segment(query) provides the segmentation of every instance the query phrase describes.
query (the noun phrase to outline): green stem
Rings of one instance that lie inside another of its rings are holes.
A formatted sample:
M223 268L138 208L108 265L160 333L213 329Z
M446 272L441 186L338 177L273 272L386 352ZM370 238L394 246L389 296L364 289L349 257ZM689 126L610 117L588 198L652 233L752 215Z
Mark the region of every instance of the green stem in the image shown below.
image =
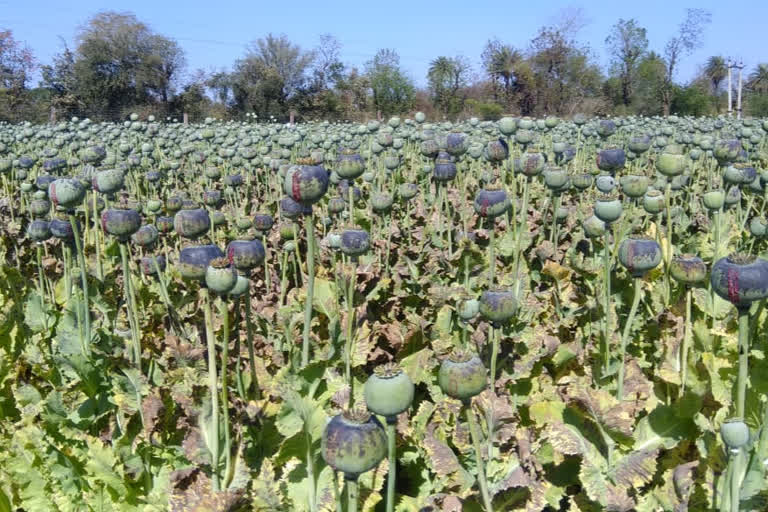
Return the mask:
M200 291L201 299L203 303L206 335L208 358L209 382L209 391L211 398L211 412L212 432L211 447L212 487L215 492L220 490L219 447L219 409L217 388L218 382L216 366L216 348L211 307L209 293L207 287L201 287Z
M528 201L530 184L527 178L523 185L523 196L520 214L521 219L517 230L515 244L515 267L513 277L516 282L516 291L515 295L519 301L520 299L521 281L519 274L521 256L521 240L527 224L527 217Z
M223 321L221 379L222 391L221 389L224 429L224 441L225 469L222 481L222 487L226 488L228 484L228 480L231 470L231 443L229 423L228 392L228 350L230 333L228 304L223 298L219 298L219 312Z
M745 418L745 408L746 392L748 377L749 330L749 308L740 308L738 320L739 326L738 346L739 354L739 365L737 387L737 408L736 415L741 418Z
M43 325L46 332L47 330L47 325L48 317L45 305L45 296L44 271L42 263L42 244L38 242L36 249L36 258L38 269L38 282L41 310L43 313Z
M609 346L610 324L610 308L611 286L611 277L610 272L611 268L610 257L609 241L608 237L610 229L610 224L607 224L604 236L603 267L604 265L604 287L605 289L603 305L604 311L603 347L604 367L604 372L607 373L609 360Z
M309 343L313 304L315 252L314 247L315 243L314 236L314 221L312 213L305 216L305 225L307 240L307 294L305 302L304 321L302 343L302 367L306 367L309 362Z
M388 440L388 459L389 469L387 489L386 512L394 512L395 495L396 473L396 432L395 428L396 422L396 417L387 417L386 429Z
M139 332L139 327L136 321L137 316L134 313L135 303L130 272L129 261L126 244L122 242L119 243L120 248L122 267L123 272L124 290L128 318L131 331L133 350L133 354L134 362L141 372L141 348Z
M641 277L634 277L634 295L632 304L629 315L626 322L621 341L620 354L620 363L618 375L617 397L620 402L623 398L623 394L625 370L625 362L626 346L629 338L629 334L639 303L641 292L640 286L641 284Z
M245 293L245 304L244 306L245 312L247 343L248 348L250 369L251 371L252 384L256 399L260 398L260 390L256 371L253 336L253 330L251 318L250 284Z
M673 225L671 221L671 209L670 205L671 187L671 182L668 182L666 186L665 195L665 202L667 225L667 234L666 232L668 243L665 258L665 287L667 295L666 298L666 304L670 304L671 296L670 267L673 250Z
M470 432L475 451L477 461L477 476L484 506L485 512L493 512L490 495L489 494L487 481L485 475L480 439L477 425L474 418L474 415L471 409L471 403L467 400L464 404L466 417L470 428Z
M314 456L312 446L311 434L305 431L306 447L306 454L307 472L309 480L309 495L308 499L310 512L314 512L316 509L316 483L314 473Z
M351 374L351 352L353 348L354 306L354 298L356 275L356 262L353 261L350 266L351 270L347 294L347 328L346 343L344 355L345 359L345 376L350 388L349 399L349 407L353 402L353 382Z
M91 338L90 319L89 296L87 278L87 270L82 246L77 226L75 215L70 213L69 218L73 233L78 260L80 268L83 297L84 311L84 321L83 346L86 357L90 357L90 342Z
M349 478L345 476L347 489L348 505L347 512L357 512L358 498L358 488L357 479Z
M495 250L495 221L494 217L489 219L490 224L489 231L489 251L488 262L490 279L489 280L489 286L491 289L494 285L495 279L495 269L496 265Z
M692 289L688 286L686 293L685 328L682 348L681 367L681 397L684 395L686 386L688 363L687 364L688 355L692 338L691 313Z

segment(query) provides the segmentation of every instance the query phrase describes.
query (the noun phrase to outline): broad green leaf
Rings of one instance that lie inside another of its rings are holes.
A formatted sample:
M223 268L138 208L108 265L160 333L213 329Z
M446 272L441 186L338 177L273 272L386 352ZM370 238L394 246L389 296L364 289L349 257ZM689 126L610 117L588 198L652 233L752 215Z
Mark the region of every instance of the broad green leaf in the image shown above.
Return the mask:
M655 450L659 448L671 449L683 439L696 437L696 430L692 420L688 418L680 418L673 407L667 406L658 406L655 410L638 422L633 434L635 451L644 452Z

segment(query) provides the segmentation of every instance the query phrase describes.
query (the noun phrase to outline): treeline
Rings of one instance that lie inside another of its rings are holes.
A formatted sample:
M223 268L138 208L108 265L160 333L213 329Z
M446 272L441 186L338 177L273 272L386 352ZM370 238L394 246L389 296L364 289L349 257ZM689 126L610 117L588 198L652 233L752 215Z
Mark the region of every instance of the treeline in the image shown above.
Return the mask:
M0 121L23 121L44 122L53 117L87 116L95 120L121 120L131 112L181 120L185 113L192 122L207 117L287 121L292 112L296 119L358 120L422 110L435 120L475 116L487 119L499 118L502 113L527 116L587 114L699 115L716 114L725 111L727 64L723 56L713 56L701 65L698 75L686 85L675 81L679 65L699 47L711 15L702 9L688 9L678 28L657 51L650 47L646 29L633 20L619 19L606 36L605 45L611 59L608 69L601 69L593 50L578 41L579 12L564 16L558 23L542 27L527 45L519 47L496 38L488 41L481 56L481 69L474 69L465 56L436 56L428 67L426 88L418 88L404 70L395 49L382 49L360 69L344 64L341 43L332 35L321 35L317 47L305 50L282 35L269 34L254 41L228 71L209 72L188 70L184 51L175 40L154 32L133 14L107 11L96 14L77 32L73 49L65 45L50 63L37 63L31 50L14 38L11 30L0 30ZM768 116L768 64L760 64L746 74L744 100L746 115ZM32 78L38 71L42 79L33 87Z

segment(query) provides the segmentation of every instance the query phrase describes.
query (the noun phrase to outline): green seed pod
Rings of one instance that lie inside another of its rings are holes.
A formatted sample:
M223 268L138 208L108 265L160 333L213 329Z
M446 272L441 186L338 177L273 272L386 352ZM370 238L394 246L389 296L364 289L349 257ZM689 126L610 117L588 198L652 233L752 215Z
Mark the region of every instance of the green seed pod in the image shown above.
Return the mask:
M592 185L593 181L592 175L588 173L582 173L571 176L571 181L574 187L580 190L584 190L588 188Z
M620 178L619 182L623 193L632 198L642 197L648 191L649 181L647 177L638 175L628 175Z
M48 191L48 195L53 203L58 209L69 210L74 209L77 205L81 204L85 196L85 189L79 181L74 179L57 179L49 185Z
M182 209L177 212L174 217L174 226L175 230L178 235L188 239L194 240L209 232L211 220L207 211L203 209Z
M250 286L250 280L242 275L238 275L237 280L235 285L229 292L229 296L234 298L238 298L244 296L248 290Z
M662 174L668 177L676 176L682 174L686 166L686 155L669 152L665 152L658 155L656 162L656 169Z
M234 266L230 264L229 258L224 257L212 259L209 264L205 274L205 283L208 288L215 293L220 295L224 295L228 293L233 289L237 282L237 272Z
M340 197L334 197L329 200L327 208L330 214L336 214L340 213L346 209L346 203L344 199Z
M178 268L181 275L184 279L195 280L200 281L204 284L207 269L210 263L213 259L223 257L224 253L216 245L204 245L200 246L192 246L181 249L179 256Z
M126 242L141 226L141 216L135 210L129 209L111 209L106 210L102 213L101 220L103 231L115 237L122 242Z
M387 213L391 210L393 203L394 199L391 193L385 192L378 192L373 194L371 198L371 205L374 212L382 215Z
M109 170L99 171L92 177L92 185L93 189L101 193L108 194L114 194L123 188L124 184L124 175L122 170L116 169L111 169Z
M50 214L51 204L47 199L36 199L31 201L29 207L30 212L34 218L41 218L46 217Z
M720 433L724 443L729 449L738 451L741 448L747 445L750 439L750 432L748 427L742 418L731 418L722 423Z
M417 184L413 183L404 183L399 185L398 189L398 193L399 197L405 201L408 201L414 198L418 193L419 189Z
M656 190L650 190L644 195L643 202L643 206L646 212L653 215L660 213L663 209L665 204L665 200L664 196L660 191Z
M768 223L765 218L759 217L753 217L750 222L750 231L753 236L758 237L765 237L768 232Z
M618 258L621 264L629 271L633 278L639 278L660 264L662 256L660 246L655 240L643 237L633 236L622 241L619 247Z
M740 188L736 185L732 185L728 190L725 196L724 202L726 207L730 207L735 205L741 201L742 196Z
M332 418L326 426L321 441L321 449L323 458L327 464L336 470L344 473L346 478L354 480L360 475L376 467L385 457L387 450L387 437L381 423L367 411L359 410L345 412Z
M697 256L688 254L684 254L673 258L670 264L670 275L677 281L688 286L702 282L706 278L707 272L706 264Z
M563 169L557 168L551 168L543 171L544 180L545 184L549 190L557 194L558 194L566 190L570 184L570 177Z
M480 304L479 300L475 299L463 298L465 299L461 299L457 305L457 313L462 322L468 322L474 318L479 312Z
M517 310L518 304L513 291L504 289L496 289L494 290L487 290L482 293L480 300L479 311L482 317L490 321L497 328L511 320Z
M413 400L414 394L414 385L409 376L395 363L387 363L377 367L366 382L364 388L364 395L367 406L370 411L381 416L387 417L388 421L409 408Z
M710 211L721 210L725 202L725 193L721 190L710 190L709 192L705 192L702 198L705 208Z
M482 392L487 386L487 371L479 357L469 352L454 350L441 364L438 376L438 382L443 392L449 396L464 401L468 400Z
M300 166L291 166L286 173L284 183L284 192L295 201L299 202L303 205L310 205L320 200L326 192L329 184L329 179L327 171L322 166L302 165Z
M606 225L604 222L594 215L592 215L583 221L583 228L585 233L588 238L596 238L601 237L605 234L606 230Z
M618 198L611 196L602 196L597 199L594 208L594 214L601 220L609 224L619 219L622 213L622 206L621 202Z

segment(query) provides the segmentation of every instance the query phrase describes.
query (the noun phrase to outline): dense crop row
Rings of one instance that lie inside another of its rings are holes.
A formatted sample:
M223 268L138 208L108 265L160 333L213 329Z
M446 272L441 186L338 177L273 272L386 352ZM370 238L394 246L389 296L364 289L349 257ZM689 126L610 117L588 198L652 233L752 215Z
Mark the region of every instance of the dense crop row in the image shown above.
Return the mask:
M0 510L218 510L583 510L765 510L768 505L768 429L766 323L768 224L768 122L712 118L503 119L498 122L429 123L418 113L415 118L363 125L220 123L185 125L133 119L121 125L75 120L50 126L0 125L3 227L0 308Z

